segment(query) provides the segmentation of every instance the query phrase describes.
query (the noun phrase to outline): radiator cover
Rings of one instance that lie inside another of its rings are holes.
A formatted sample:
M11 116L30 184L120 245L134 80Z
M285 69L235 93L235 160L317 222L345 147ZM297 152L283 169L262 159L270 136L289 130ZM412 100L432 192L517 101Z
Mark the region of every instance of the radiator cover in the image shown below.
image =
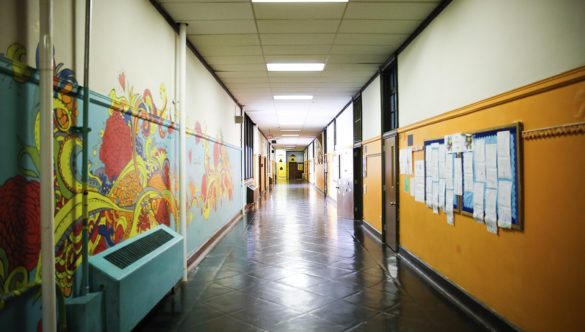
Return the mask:
M90 281L92 290L99 291L103 290L105 310L105 325L107 331L131 331L145 316L176 284L181 278L183 274L183 237L166 226L160 225L154 228L90 258Z

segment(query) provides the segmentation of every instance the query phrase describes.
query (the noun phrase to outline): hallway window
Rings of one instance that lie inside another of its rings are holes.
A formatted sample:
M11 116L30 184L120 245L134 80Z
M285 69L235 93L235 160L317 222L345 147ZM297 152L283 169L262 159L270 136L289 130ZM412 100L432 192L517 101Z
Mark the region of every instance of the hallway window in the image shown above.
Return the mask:
M254 123L246 113L244 124L244 179L249 179L253 177L253 163L254 141L254 136L253 138L254 130Z
M398 95L397 70L396 61L395 61L387 67L382 73L382 104L383 112L382 116L383 122L383 132L385 133L398 128Z

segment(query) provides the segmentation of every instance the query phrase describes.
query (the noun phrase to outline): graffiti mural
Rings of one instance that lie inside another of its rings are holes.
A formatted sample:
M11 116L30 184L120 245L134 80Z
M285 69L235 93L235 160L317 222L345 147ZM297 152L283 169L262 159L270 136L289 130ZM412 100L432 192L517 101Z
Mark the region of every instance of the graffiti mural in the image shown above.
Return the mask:
M187 168L188 191L187 195L188 251L191 253L199 247L223 225L239 212L238 202L241 202L241 190L234 190L234 183L240 182L240 170L238 164L232 165L231 160L240 160L239 150L223 143L222 134L218 133L217 140L211 139L207 134L207 130L197 121L194 129L187 137L187 151L188 155Z
M123 73L117 79L117 86L105 96L90 92L89 123L89 212L88 229L91 256L162 223L178 230L178 132L175 124L166 119L172 112L168 107L165 85L160 86L157 103L151 90L136 92ZM20 63L27 50L15 43L0 59L0 114L3 120L0 141L4 160L0 166L0 326L11 312L26 312L30 320L20 327L25 330L35 330L40 318L39 291L27 292L40 283L40 121L38 95L37 71ZM57 281L60 297L65 298L77 295L76 273L81 263L81 232L82 204L81 161L82 140L74 129L81 123L83 100L73 71L55 62L53 123L54 128L55 248ZM188 137L188 232L187 241L191 249L199 247L240 210L241 190L233 190L240 179L239 163L241 151L222 142L221 134L212 140L198 124ZM26 309L13 309L17 302Z

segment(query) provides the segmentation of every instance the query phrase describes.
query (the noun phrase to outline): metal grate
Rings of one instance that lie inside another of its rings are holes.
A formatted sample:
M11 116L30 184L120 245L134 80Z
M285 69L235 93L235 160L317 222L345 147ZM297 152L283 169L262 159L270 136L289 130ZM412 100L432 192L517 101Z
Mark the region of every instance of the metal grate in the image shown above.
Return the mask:
M121 269L125 268L156 249L173 238L173 236L163 230L159 230L155 232L135 241L132 243L104 257L108 261Z

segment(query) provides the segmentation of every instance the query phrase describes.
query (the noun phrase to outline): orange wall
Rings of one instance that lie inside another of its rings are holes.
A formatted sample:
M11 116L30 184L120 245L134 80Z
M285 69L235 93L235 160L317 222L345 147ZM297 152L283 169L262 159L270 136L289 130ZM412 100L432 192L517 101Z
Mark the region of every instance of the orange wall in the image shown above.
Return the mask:
M422 203L415 202L413 197L402 190L405 177L401 176L400 197L400 239L401 245L480 301L523 330L532 331L581 331L585 325L585 204L585 128L584 127L580 134L523 141L523 172L524 231L500 230L497 236L487 232L485 225L479 224L468 217L455 214L455 227L447 225L445 214L436 215ZM470 132L522 121L524 131L585 121L585 67L578 70L537 83L401 129L399 146L405 147L407 134L413 134L415 147L422 145L424 140L458 132ZM414 159L423 159L423 151L414 153Z
M381 233L382 229L382 166L381 145L381 141L380 137L365 143L364 144L362 149L363 153L363 158L366 159L366 175L363 179L363 218L365 222Z
M324 166L323 164L319 164L315 166L316 180L316 184L317 188L323 191L325 190L324 168Z

